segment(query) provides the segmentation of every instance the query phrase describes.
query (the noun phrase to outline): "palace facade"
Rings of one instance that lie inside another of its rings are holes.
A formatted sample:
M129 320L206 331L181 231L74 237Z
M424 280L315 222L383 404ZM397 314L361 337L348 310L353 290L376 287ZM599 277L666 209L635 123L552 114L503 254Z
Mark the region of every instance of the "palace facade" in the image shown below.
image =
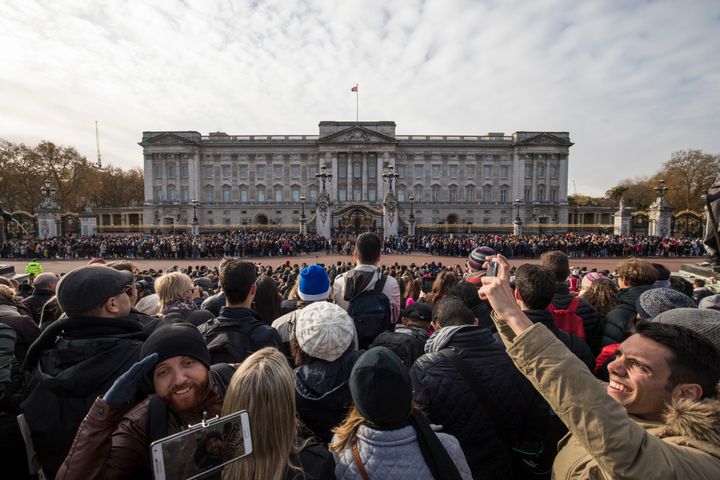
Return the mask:
M567 191L570 140L568 132L540 132L490 133L483 135L395 135L396 125L393 121L363 122L321 121L318 135L233 135L217 132L206 135L193 131L143 132L145 203L143 208L144 228L162 231L189 230L195 217L201 231L260 228L298 230L301 215L306 214L308 232L314 232L316 205L324 184L329 197L333 232L348 233L379 229L383 224L383 199L392 188L398 206L399 232L407 232L411 209L418 231L482 231L508 233L513 232L513 222L519 215L525 233L568 231Z

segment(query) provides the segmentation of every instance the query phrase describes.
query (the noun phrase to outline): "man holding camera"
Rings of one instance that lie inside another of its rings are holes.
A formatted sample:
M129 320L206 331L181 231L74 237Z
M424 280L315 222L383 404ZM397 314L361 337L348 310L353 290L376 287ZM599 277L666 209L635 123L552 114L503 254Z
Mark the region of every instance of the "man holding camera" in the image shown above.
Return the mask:
M141 350L142 359L116 380L112 386L102 397L98 397L80 426L74 442L56 478L61 479L90 478L127 478L139 475L151 476L151 465L149 453L151 443L202 421L204 411L211 418L220 414L225 390L234 369L225 364L210 368L210 355L202 336L196 327L187 323L175 323L159 327L144 343ZM156 393L131 408L132 403L149 379Z
M541 323L533 324L519 308L509 284L509 265L501 255L493 259L501 265L498 278L484 278L479 296L491 302L498 331L514 364L543 396L571 432L559 444L560 450L553 464L553 478L645 478L662 479L695 478L701 479L720 478L720 406L716 386L720 376L720 352L709 339L687 328L654 322L639 322L635 327L635 333L624 340L614 361L609 364L610 382L606 385L598 381L586 367Z

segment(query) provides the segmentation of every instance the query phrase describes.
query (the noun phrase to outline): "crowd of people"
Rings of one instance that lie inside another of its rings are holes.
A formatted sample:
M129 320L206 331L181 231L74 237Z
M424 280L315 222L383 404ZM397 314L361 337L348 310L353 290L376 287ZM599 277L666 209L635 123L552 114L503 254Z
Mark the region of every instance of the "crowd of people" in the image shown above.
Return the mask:
M0 258L46 258L78 259L99 257L117 259L182 259L221 258L227 256L246 256L253 257L286 256L320 252L352 255L356 235L340 234L328 239L312 234L306 235L283 233L234 231L229 233L205 234L194 236L185 233L177 234L103 234L90 237L70 235L43 240L37 239L14 239L0 243ZM537 257L547 251L561 251L572 257L681 256L701 256L706 253L701 238L663 238L640 235L579 234L572 233L562 234L505 235L499 234L455 234L396 235L385 240L383 246L384 253L425 253L437 256L465 257L476 247L484 245L507 257L528 258Z
M307 265L289 260L275 268L227 253L216 267L178 265L165 271L139 270L129 258L99 258L62 275L46 271L33 276L31 290L0 277L0 455L9 478L35 478L41 470L47 479L150 478L159 465L149 446L214 416L247 411L253 451L238 460L222 453L238 443L239 429L211 434L175 458L187 463L172 468L184 477L200 470L224 479L352 479L699 478L720 478L720 296L712 288L713 277L691 283L661 265L638 257L621 260L614 272L574 268L568 250L549 246L572 243L568 236L538 238L540 263L510 267L504 256L507 237L425 237L425 245L463 244L464 265L382 263L387 245L374 233L363 233L353 241L351 261ZM289 235L288 244L307 239Z

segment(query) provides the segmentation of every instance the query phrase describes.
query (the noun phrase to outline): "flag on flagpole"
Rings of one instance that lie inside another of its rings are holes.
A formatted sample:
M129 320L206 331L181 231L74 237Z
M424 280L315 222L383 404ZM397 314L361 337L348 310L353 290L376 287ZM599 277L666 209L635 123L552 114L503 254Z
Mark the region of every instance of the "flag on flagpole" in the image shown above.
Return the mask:
M351 88L351 92L358 92L358 84L355 85Z

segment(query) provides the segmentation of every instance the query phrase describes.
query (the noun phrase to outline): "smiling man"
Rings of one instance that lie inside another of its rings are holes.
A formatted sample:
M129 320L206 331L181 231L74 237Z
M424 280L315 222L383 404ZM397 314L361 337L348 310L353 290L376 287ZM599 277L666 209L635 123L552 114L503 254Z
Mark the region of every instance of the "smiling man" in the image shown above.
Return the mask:
M720 401L716 387L720 378L720 352L709 339L690 329L675 325L641 322L636 325L634 333L620 345L617 356L609 365L610 383L606 385L598 381L570 351L542 324L533 324L517 306L508 282L510 268L504 258L499 257L500 271L498 278L484 278L480 295L491 302L498 331L515 365L533 384L571 431L559 444L560 450L553 465L553 478L582 479L701 479L720 478Z
M103 397L98 397L79 429L72 447L56 478L60 479L89 478L152 478L150 467L149 448L153 441L175 433L202 420L204 411L212 418L221 412L225 388L234 369L224 364L210 368L210 355L201 334L195 326L183 322L159 327L144 343L141 353L143 360L139 361L117 380ZM130 409L129 405L147 380L151 380L156 393Z

